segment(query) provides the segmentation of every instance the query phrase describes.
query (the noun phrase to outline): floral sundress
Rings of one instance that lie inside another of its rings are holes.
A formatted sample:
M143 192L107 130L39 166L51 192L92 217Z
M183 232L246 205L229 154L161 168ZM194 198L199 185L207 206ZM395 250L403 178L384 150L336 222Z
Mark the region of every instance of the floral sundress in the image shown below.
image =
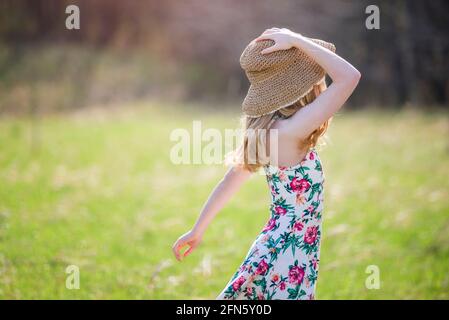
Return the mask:
M285 300L291 300L314 299L318 270L320 247L324 176L320 159L315 148L311 148L299 164L288 167L278 167L269 165L264 167L267 180L271 193L270 218L253 243L243 262L217 299L248 300L276 299Z

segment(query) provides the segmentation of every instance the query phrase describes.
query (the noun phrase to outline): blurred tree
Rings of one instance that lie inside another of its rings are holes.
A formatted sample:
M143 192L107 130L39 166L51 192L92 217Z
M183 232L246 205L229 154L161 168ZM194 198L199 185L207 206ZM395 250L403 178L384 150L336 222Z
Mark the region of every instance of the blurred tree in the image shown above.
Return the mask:
M148 54L177 65L179 78L186 85L188 98L218 97L241 98L247 88L248 84L238 63L240 53L247 43L265 29L274 26L284 26L312 37L318 37L336 43L337 52L352 62L362 71L363 77L359 88L351 100L353 105L372 105L399 106L409 103L419 105L441 104L447 106L449 98L449 59L449 38L446 34L449 30L449 2L444 0L425 1L413 0L379 0L374 3L365 0L357 1L337 0L333 1L315 0L256 1L222 0L213 1L195 0L178 1L134 0L125 1L97 0L1 0L0 5L0 42L6 47L15 48L62 43L125 51L146 50ZM79 5L81 13L81 30L65 30L65 7L69 4ZM380 30L366 30L365 25L365 7L375 3L380 9L381 15ZM13 60L3 62L11 64Z

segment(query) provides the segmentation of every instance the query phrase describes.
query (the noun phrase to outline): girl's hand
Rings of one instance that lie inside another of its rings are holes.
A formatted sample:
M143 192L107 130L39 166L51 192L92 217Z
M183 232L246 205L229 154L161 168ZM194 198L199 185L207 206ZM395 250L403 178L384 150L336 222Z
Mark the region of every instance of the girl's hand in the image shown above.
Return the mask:
M217 214L241 186L251 175L249 171L236 167L231 167L227 172L224 177L217 185L202 208L201 213L194 226L193 229L181 236L175 243L172 248L174 254L179 261L188 255L200 244L203 235L209 224ZM181 250L188 245L188 249L181 255Z
M202 239L202 234L197 233L190 229L190 231L186 233L180 237L178 239L175 243L172 248L174 254L177 260L180 261L185 257L189 255L200 243ZM189 247L182 255L181 252L182 248L186 246L190 246Z
M274 45L261 51L262 54L266 54L271 53L275 51L282 50L287 50L293 47L296 39L301 36L299 34L291 31L291 30L284 28L281 29L277 28L272 28L271 29L267 29L264 33L255 40L256 42L264 40L272 40L276 43Z

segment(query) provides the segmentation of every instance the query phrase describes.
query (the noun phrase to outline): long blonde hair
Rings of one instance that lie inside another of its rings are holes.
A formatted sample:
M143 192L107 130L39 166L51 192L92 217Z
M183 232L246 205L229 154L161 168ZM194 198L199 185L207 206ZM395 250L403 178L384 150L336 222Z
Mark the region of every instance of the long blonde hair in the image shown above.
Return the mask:
M324 80L314 85L307 94L292 105L282 108L270 114L255 118L244 116L242 117L243 137L243 141L239 147L227 157L227 164L232 163L252 172L256 171L262 166L270 163L270 155L267 149L267 133L277 119L286 119L290 117L302 108L316 99L327 87ZM313 131L308 137L302 140L298 140L298 148L301 150L307 150L317 145L319 138L325 134L328 128L332 118L330 118ZM251 157L248 155L254 155Z

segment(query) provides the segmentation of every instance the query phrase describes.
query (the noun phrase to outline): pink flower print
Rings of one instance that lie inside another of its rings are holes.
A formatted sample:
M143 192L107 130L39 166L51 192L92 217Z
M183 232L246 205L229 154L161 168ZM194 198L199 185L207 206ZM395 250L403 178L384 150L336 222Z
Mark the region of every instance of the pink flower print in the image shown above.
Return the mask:
M262 293L259 293L257 297L258 297L258 300L264 300L264 297Z
M317 259L312 259L312 266L315 271L317 268L318 263Z
M253 288L251 287L247 287L246 295L248 296L252 296Z
M275 186L271 186L271 191L272 195L276 195L277 193L274 187Z
M280 283L280 290L282 291L286 289L286 284L284 281Z
M310 152L309 157L310 160L314 160L315 156L314 158L314 153L312 152Z
M264 259L262 259L258 265L256 270L255 273L257 275L265 275L268 270L268 265Z
M232 287L234 291L238 291L245 281L245 280L244 276L240 276L232 285Z
M303 193L307 191L310 187L310 183L305 179L300 179L296 177L294 177L291 182L290 185L291 189L295 192L299 193Z
M264 232L269 231L274 229L276 225L276 219L272 218L271 218L263 229L262 232Z
M274 274L272 277L272 281L275 282L277 282L279 279L279 275L278 274Z
M287 178L286 174L284 172L280 172L279 176L279 180L281 181L285 181Z
M315 226L310 226L312 227L308 227L305 234L304 235L304 242L310 245L311 244L315 243L318 233L318 228Z
M294 223L293 228L293 229L297 231L301 231L303 229L304 225L304 224L299 221L298 221Z
M307 209L310 214L313 214L314 210L315 212L315 207L311 205L312 206L307 207L309 208Z
M285 215L287 212L288 211L284 208L280 206L276 206L275 209L275 213L279 215Z
M298 266L293 266L289 271L288 275L289 279L289 282L292 284L299 285L303 282L305 273L305 270L302 268Z
M287 169L287 167L285 166L280 166L279 169L281 171L283 171Z
M264 235L264 236L261 241L261 243L265 243L269 240L271 236L268 234Z

